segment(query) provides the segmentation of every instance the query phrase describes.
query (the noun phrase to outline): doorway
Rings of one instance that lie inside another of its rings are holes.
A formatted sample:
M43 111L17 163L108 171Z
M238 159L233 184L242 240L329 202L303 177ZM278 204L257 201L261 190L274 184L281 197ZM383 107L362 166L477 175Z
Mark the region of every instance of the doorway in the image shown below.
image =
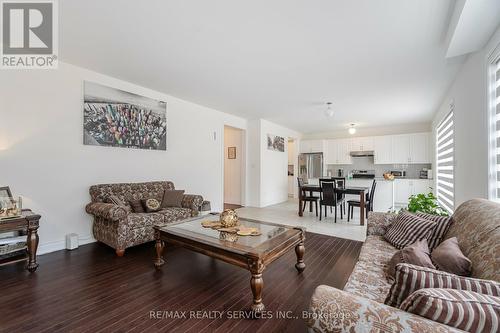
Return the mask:
M244 205L245 183L245 132L244 130L228 126L224 126L224 209L235 209L240 208Z

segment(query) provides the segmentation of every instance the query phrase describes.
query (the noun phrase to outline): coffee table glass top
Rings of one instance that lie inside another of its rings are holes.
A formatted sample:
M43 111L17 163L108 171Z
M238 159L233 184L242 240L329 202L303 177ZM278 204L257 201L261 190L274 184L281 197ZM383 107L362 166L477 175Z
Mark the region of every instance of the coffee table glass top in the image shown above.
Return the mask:
M205 228L200 224L205 221L218 221L220 216L210 215L207 216L199 217L179 223L165 226L160 228L162 231L185 237L202 241L220 247L226 247L240 249L255 249L260 248L265 249L267 244L276 239L282 237L288 237L296 233L300 233L301 231L290 226L278 225L252 220L240 218L238 223L246 227L257 227L262 234L258 236L242 236L225 232L221 232L210 228Z

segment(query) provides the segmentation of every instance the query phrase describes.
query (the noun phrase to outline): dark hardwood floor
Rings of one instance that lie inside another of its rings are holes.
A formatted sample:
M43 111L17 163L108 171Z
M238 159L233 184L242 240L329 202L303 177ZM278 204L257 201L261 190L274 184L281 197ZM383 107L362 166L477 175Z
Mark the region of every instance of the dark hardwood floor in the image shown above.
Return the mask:
M165 253L166 262L161 272L156 272L152 263L154 252L153 243L127 249L124 258L118 258L112 249L100 243L85 245L74 251L60 251L38 257L40 266L35 274L30 274L24 270L22 263L0 267L0 332L20 332L170 332L304 332L306 327L301 314L306 309L315 287L321 284L342 288L353 268L359 254L361 243L317 234L307 233L305 258L306 268L302 274L298 274L294 266L296 260L295 253L291 251L267 267L263 275L264 280L263 301L273 319L232 319L238 316L245 316L252 300L250 288L250 273L245 270L181 248L167 247ZM160 319L151 318L151 311L185 311L188 318ZM215 318L189 319L191 311L224 311L221 317L211 312ZM278 312L290 315L298 319L276 319Z
M224 209L235 209L242 208L243 206L235 204L224 203Z

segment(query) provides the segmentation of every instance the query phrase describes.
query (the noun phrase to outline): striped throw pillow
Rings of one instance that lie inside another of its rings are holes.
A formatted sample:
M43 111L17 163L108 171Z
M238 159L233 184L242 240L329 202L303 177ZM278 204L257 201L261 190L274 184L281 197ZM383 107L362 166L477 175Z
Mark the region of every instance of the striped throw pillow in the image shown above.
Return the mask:
M411 294L417 290L427 288L441 288L472 291L496 297L500 297L500 283L493 281L464 277L424 267L407 264L397 264L396 269L395 278L385 302L388 306L399 307L404 300Z
M438 216L425 213L416 213L417 216L437 223L435 228L429 237L428 245L431 252L435 248L441 243L449 229L453 221L452 217L448 216Z
M395 222L390 227L384 236L388 242L398 249L401 249L416 242L417 241L429 238L436 226L435 222L427 220L405 211L402 211L398 216Z
M464 331L476 333L482 332L487 333L497 333L500 329L500 298L469 291L449 289L420 289L409 296L403 303L400 308L405 311Z

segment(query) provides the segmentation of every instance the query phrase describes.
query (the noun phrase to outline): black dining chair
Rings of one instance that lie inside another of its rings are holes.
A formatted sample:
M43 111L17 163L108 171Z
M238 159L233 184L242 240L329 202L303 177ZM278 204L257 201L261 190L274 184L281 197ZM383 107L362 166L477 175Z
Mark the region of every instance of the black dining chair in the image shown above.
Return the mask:
M344 177L332 177L332 179L336 181L336 184L338 188L345 188L346 186L346 178ZM342 202L342 205L343 213L346 214L346 198L345 193L338 193L338 200Z
M321 191L320 208L320 222L322 218L322 207L325 206L325 219L327 216L327 207L334 207L335 213L334 218L335 224L337 221L337 208L341 203L337 199L338 197L335 191L336 187L336 182L333 180L329 180L320 182ZM340 208L341 219L343 219L343 214L342 207Z
M373 211L374 193L375 195L376 185L376 180L373 180L373 181L370 192L366 194L365 203L366 218L368 218L368 212ZM360 207L360 201L358 200L349 200L348 203L348 223L350 220L350 218L353 218L354 207Z
M312 211L312 207L313 201L315 204L315 208L316 216L318 216L318 201L320 200L320 196L315 196L311 194L308 195L306 191L303 188L305 184L303 179L301 177L297 177L300 197L303 202L302 213L305 209L308 201L310 206L309 206L311 211Z

